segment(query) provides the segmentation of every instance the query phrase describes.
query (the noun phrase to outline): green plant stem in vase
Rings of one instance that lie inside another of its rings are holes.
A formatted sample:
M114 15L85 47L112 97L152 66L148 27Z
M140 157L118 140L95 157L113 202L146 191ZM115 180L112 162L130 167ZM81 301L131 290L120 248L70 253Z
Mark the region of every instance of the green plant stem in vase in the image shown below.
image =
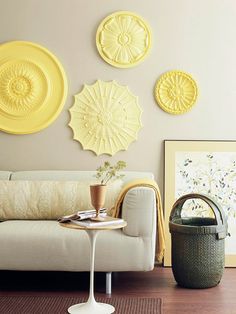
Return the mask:
M103 218L99 216L100 212L100 209L104 206L106 194L107 183L112 180L119 179L120 179L125 176L121 174L118 172L122 170L126 167L126 163L123 161L118 161L115 165L111 165L110 162L106 161L103 165L98 168L97 168L95 177L100 181L100 184L91 185L90 188L91 203L96 210L96 216L94 220L102 221L104 219Z

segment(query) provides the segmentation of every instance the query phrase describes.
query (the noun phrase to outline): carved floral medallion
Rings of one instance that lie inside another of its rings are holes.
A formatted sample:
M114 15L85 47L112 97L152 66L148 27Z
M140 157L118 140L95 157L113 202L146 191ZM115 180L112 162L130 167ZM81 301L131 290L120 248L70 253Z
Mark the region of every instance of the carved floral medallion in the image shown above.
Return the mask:
M135 66L145 58L150 49L151 43L151 32L147 23L139 16L131 12L122 11L120 12L116 12L110 15L103 20L98 28L96 38L96 42L99 53L104 60L115 67L126 68Z
M43 103L47 95L47 80L42 70L35 64L31 62L22 60L24 61L13 61L7 62L0 67L0 108L4 113L15 116L23 116L29 113L34 110L37 110Z

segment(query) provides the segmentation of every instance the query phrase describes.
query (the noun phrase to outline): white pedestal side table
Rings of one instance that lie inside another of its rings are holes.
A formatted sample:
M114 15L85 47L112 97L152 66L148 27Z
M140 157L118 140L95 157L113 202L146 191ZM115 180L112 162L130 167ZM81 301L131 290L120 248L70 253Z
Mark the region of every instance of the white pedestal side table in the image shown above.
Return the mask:
M90 243L90 286L89 297L86 303L77 304L73 305L68 309L68 313L73 314L107 314L114 313L115 309L112 305L104 303L99 303L95 301L94 294L94 271L95 249L97 236L99 231L106 230L110 230L119 229L124 227L128 224L125 222L121 222L123 223L96 227L84 227L70 223L60 223L61 226L68 228L80 230L85 230L88 235Z

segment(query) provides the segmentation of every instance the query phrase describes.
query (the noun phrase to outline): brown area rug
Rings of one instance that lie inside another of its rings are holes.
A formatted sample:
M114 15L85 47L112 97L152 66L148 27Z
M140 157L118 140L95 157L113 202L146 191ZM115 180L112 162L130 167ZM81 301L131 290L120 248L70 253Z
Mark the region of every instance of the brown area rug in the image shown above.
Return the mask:
M39 296L0 296L0 314L5 314L64 314L68 313L67 310L70 306L77 303L86 302L88 298L80 297L53 297L45 296L47 297ZM97 297L96 301L113 305L116 309L114 313L119 314L161 314L161 299L157 298L127 297L113 297L109 299L104 297Z

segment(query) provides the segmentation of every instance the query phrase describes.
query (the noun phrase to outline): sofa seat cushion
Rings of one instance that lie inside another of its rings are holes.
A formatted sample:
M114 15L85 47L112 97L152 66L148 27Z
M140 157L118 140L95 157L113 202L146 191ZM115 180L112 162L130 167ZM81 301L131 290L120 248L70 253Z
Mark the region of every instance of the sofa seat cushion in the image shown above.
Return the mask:
M74 230L62 227L55 221L27 220L13 220L0 223L0 244L1 248L0 269L11 270L28 270L73 271L89 271L90 262L89 259L90 253L89 240L85 231L81 230ZM95 270L107 272L110 271L136 271L151 270L153 266L154 255L150 238L132 237L125 235L121 229L116 230L106 231L100 231L97 240L95 262Z
M0 220L19 219L56 219L64 215L68 215L81 210L91 209L92 207L90 199L90 191L89 187L91 183L95 183L95 181L91 182L75 181L14 181L0 180ZM113 206L120 191L123 183L120 179L109 184L108 183L106 199L104 206L109 209Z

